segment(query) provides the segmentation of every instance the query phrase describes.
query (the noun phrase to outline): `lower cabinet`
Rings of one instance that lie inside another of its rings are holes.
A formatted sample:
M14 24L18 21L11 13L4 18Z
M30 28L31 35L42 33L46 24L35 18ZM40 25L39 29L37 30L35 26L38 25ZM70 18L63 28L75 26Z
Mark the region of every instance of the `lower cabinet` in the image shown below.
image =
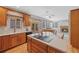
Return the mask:
M17 38L16 34L14 35L15 34L11 35L10 35L11 47L13 47L17 45Z
M9 36L2 36L2 50L8 49L9 47L9 38L10 40Z
M26 42L26 34L25 33L21 33L17 35L17 42L18 44L22 44L22 43Z
M22 44L26 42L26 37L25 39L26 35L23 33L18 33L20 34L15 34L3 36L0 36L0 52L8 49L16 46Z
M2 51L2 38L0 36L0 51Z
M31 45L32 42L32 39L31 38L27 36L27 51L30 52L31 52L32 43Z
M27 51L33 53L47 53L47 45L36 40L28 36L27 39Z
M1 36L0 39L0 51L6 50L7 49L11 47L11 41L9 36L7 35L5 36Z
M31 53L63 53L63 51L61 51L55 48L48 46L48 45L41 42L37 40L35 40L35 39L28 36L27 39L27 51Z
M32 43L31 47L32 45L31 49L32 47L32 52L39 53L46 53L47 51L47 45L36 40L32 40L32 41L31 45Z

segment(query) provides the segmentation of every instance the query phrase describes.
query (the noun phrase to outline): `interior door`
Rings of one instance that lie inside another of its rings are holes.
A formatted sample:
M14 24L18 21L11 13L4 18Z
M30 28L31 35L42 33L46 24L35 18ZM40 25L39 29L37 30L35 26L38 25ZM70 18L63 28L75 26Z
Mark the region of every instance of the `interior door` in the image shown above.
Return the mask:
M72 47L77 48L79 49L79 10L74 10L72 11L71 12L71 43Z
M2 51L2 38L0 36L0 51Z

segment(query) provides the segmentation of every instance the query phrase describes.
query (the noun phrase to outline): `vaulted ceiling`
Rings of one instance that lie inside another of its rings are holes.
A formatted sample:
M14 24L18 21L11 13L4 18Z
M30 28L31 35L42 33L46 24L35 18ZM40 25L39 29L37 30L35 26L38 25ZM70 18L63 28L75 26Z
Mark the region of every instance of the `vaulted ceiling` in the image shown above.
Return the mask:
M14 10L21 11L27 13L31 15L35 15L40 17L45 18L49 20L57 21L60 20L65 20L69 19L70 11L70 10L79 8L79 6L6 6L9 8L16 9Z

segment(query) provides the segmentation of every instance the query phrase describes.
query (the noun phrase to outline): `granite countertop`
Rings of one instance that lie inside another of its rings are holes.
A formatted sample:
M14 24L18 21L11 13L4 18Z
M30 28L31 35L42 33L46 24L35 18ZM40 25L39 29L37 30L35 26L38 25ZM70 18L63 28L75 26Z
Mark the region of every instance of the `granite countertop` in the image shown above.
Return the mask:
M20 31L18 32L8 32L0 33L0 36L10 35L20 33L25 33L30 31Z
M67 39L62 39L56 35L51 36L52 40L50 42L46 42L37 38L33 37L39 34L37 33L35 34L27 35L31 37L31 38L35 38L34 39L46 44L50 46L60 50L64 52L70 52L68 48L69 48L68 45L69 45L69 41L67 37Z

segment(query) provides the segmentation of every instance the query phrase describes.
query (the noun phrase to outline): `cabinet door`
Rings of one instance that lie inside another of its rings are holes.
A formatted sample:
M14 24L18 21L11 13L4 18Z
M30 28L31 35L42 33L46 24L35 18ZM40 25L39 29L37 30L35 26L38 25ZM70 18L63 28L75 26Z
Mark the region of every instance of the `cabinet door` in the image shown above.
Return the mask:
M15 35L10 35L11 43L11 47L13 47L17 45L17 36Z
M24 33L19 33L21 34L17 34L17 42L18 44L22 44L26 42L26 34Z
M2 37L0 37L0 51L2 51Z
M2 50L5 50L9 48L9 44L8 39L9 41L8 36L2 36Z
M8 48L11 48L12 46L12 42L11 44L12 41L9 35L8 35L7 39L8 37Z
M26 26L30 26L31 23L30 22L29 16L30 17L29 15L24 15L24 25Z
M70 33L71 37L71 43L72 47L77 48L79 49L79 10L72 10L71 13L71 17L70 15L71 19L71 35Z
M30 52L31 52L31 49L32 45L31 47L32 42L31 44L32 40L28 35L27 37L27 51Z
M11 41L9 35L5 36L1 36L0 39L0 51L1 51L11 48Z
M32 52L39 53L47 53L47 45L43 43L32 38L32 43L31 41L32 47Z
M0 26L6 26L7 20L7 9L5 9L2 7L0 7Z

